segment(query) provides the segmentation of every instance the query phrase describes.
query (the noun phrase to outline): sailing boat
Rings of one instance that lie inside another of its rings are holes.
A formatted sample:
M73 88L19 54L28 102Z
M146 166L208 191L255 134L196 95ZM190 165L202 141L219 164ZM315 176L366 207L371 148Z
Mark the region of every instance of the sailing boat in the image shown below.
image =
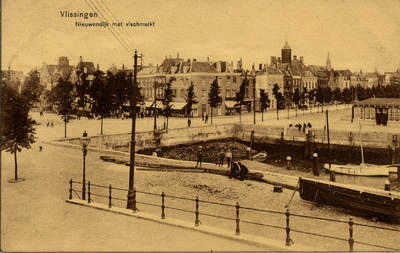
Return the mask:
M395 172L396 168L392 165L380 165L368 164L364 163L363 143L362 139L362 135L361 122L360 123L360 136L361 154L362 160L360 165L352 164L331 164L330 170L335 172L335 173L351 175L360 176L388 176L389 172ZM325 164L324 167L325 169L329 170L329 164Z

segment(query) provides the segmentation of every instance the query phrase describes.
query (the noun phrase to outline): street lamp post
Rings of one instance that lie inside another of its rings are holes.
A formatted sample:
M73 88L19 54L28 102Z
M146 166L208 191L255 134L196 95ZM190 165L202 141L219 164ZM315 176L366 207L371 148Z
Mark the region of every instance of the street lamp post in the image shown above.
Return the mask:
M86 185L85 176L85 163L87 152L87 147L88 147L91 140L90 139L87 135L86 130L83 134L83 136L80 140L81 146L82 144L83 158L83 178L82 195L82 200L85 200L86 190L85 183Z

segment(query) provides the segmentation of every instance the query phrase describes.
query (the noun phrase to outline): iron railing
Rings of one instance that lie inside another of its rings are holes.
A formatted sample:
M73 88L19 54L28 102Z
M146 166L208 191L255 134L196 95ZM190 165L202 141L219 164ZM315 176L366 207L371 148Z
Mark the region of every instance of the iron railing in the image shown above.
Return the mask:
M240 235L240 223L286 230L285 246L289 246L294 243L290 237L290 232L295 232L303 234L327 238L341 241L345 241L349 243L349 251L353 252L355 243L362 245L374 247L389 250L398 251L399 249L389 247L382 245L375 244L357 241L353 239L354 225L362 227L368 227L374 229L378 229L397 232L400 232L399 229L386 228L382 227L363 224L354 222L350 216L349 221L342 221L333 219L302 215L290 213L289 209L283 212L246 207L240 206L238 202L235 205L223 203L219 203L205 200L200 200L197 195L196 198L178 197L180 196L166 195L163 191L161 194L142 191L138 191L134 188L133 213L138 212L137 204L152 206L161 208L161 219L166 219L165 209L169 209L189 213L194 213L194 226L198 226L202 224L199 219L200 213L200 203L221 206L234 209L236 213L235 218L222 216L209 213L201 212L201 215L212 217L219 219L229 220L235 222L235 235ZM348 224L349 234L348 239L333 236L310 232L294 229L290 227L290 217L297 217L301 218ZM92 198L93 196L108 199L108 207L110 208L115 207L113 200L123 201L125 202L128 200L118 197L112 196L113 191L119 191L128 193L129 190L115 187L92 184L88 180L87 185L87 202L89 203L94 202ZM286 218L286 227L246 220L240 220L240 210L247 210L257 212L281 215ZM171 206L165 206L165 200L167 198L183 201L189 201L189 205L195 206L194 210L189 210ZM137 201L137 194L160 196L161 200L161 205L142 201ZM73 199L73 192L79 199L83 199L77 194L83 192L81 191L73 189L73 183L82 185L82 182L74 181L71 179L69 182L70 186L69 193L69 199ZM108 189L108 195L93 193L92 188L95 187L100 188L104 191Z

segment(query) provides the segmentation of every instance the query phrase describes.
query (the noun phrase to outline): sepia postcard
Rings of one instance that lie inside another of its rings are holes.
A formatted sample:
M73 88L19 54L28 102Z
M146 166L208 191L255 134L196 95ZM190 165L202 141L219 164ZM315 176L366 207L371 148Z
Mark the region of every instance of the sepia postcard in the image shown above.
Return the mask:
M3 0L1 4L1 136L1 220L0 251L5 252L76 252L259 251L263 252L288 251L400 251L400 0L283 1L195 0L142 1L114 0Z

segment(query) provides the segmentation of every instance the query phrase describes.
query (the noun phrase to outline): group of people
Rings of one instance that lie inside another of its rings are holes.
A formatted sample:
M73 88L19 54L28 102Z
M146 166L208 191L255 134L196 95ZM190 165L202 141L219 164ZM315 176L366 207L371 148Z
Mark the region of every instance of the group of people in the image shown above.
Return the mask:
M208 122L208 114L203 112L202 115L202 122L203 120L206 125Z
M234 163L232 163L232 153L231 149L228 149L225 153L223 149L219 154L219 158L216 164L220 165L219 166L219 167L224 165L224 161L226 157L227 163L227 167L231 169L229 177L232 178L237 178L242 181L245 179L249 171L247 167L240 162ZM202 166L201 165L203 157L203 147L199 146L197 153L197 161L195 169Z

